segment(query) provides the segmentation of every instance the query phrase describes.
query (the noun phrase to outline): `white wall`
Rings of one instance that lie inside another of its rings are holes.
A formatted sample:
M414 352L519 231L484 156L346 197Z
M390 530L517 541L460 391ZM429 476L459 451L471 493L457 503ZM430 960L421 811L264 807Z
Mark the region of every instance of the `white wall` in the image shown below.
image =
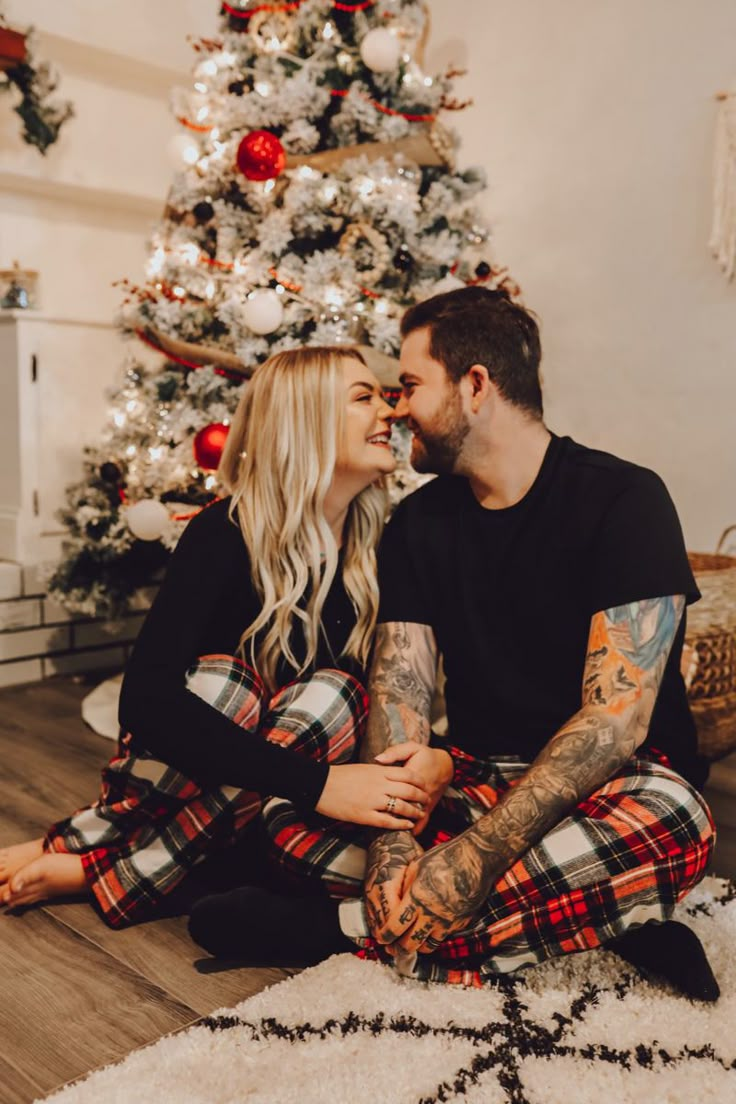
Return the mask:
M475 107L450 118L463 135L461 163L485 165L492 185L483 202L495 229L495 256L509 265L543 326L548 421L552 428L654 467L664 476L678 504L690 548L712 549L724 525L736 521L736 284L727 285L708 252L715 91L736 78L736 4L729 0L455 0L430 0L433 20L428 67L454 60L471 70L456 90L475 99ZM166 88L186 75L191 55L184 36L208 34L216 27L217 0L128 0L123 8L109 0L7 0L10 21L36 23L65 73L60 92L74 99L78 115L44 159L21 143L7 101L0 101L0 267L15 257L41 271L45 312L108 321L119 303L112 279L140 276L146 234L163 204L171 174L163 149L174 128L167 110ZM98 364L90 384L102 387Z
M475 98L475 107L453 117L463 138L462 164L484 164L491 183L483 205L495 228L495 255L510 266L542 323L548 422L553 429L655 468L665 479L678 506L690 548L712 549L725 525L736 522L736 282L728 286L709 253L715 93L736 79L736 5L730 0L534 0L431 0L433 28L428 64L440 68L450 59L470 69L457 91Z
M111 282L125 275L136 281L142 277L147 233L162 211L172 171L165 152L167 142L178 129L168 110L169 88L178 81L188 84L192 53L185 36L209 34L216 28L217 3L193 0L130 0L123 6L108 0L10 0L4 5L9 23L21 27L33 24L39 32L38 56L56 62L62 77L57 95L73 101L76 116L62 128L59 141L43 157L21 140L19 118L11 111L9 95L0 104L0 268L16 258L40 272L42 309L47 315L110 322L121 299Z
M54 61L63 75L58 94L73 101L75 113L45 157L23 142L9 95L0 104L0 268L15 260L40 272L40 309L47 322L26 316L12 341L5 325L5 352L0 364L6 394L0 420L5 488L0 498L0 556L29 563L58 558L59 526L54 515L62 500L62 486L82 476L82 444L95 439L103 425L106 389L119 375L127 351L112 323L122 296L111 284L122 277L141 281L149 231L163 209L172 171L164 150L178 127L168 111L169 92L174 83L188 82L193 55L185 34L202 35L215 31L217 4L192 0L129 0L122 6L107 0L9 0L4 6L9 22L21 29L33 22L39 33L38 57ZM31 347L37 356L38 384L29 390L27 377ZM3 420L20 423L20 435L3 432Z

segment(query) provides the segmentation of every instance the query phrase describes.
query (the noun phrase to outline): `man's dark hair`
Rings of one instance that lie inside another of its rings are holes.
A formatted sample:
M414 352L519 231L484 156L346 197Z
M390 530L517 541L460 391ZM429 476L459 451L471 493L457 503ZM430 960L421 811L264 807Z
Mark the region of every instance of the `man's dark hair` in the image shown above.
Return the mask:
M451 379L457 383L474 364L485 365L491 379L506 400L537 418L542 418L543 405L539 372L541 349L538 326L532 314L511 300L507 292L471 286L440 294L417 304L406 312L401 323L401 336L405 337L415 330L426 328L430 331L430 356L444 366Z

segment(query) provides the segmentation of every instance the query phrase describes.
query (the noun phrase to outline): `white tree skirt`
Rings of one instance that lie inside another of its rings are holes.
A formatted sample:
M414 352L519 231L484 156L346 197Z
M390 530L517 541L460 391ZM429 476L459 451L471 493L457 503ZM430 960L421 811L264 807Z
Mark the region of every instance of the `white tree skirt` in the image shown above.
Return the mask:
M118 716L118 707L123 675L119 674L102 682L83 699L81 710L83 720L98 734L109 739L117 740L119 731Z
M346 955L337 956L191 1028L171 1036L47 1098L57 1104L128 1104L133 1098L156 1104L431 1104L457 1099L467 1104L586 1104L603 1099L611 1104L729 1104L736 1099L736 886L708 877L675 914L695 929L705 946L723 993L715 1005L696 1004L641 979L614 955L599 951L558 959L486 990L467 990L402 981L390 969Z

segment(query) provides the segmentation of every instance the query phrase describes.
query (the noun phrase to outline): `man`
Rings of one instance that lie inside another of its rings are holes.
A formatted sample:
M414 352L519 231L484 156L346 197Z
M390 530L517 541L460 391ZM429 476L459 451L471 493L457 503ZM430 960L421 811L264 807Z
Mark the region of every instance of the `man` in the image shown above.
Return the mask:
M467 287L429 300L409 310L402 323L401 399L396 411L413 432L412 464L440 476L403 501L386 530L380 557L381 610L369 688L371 705L363 758L391 761L394 746L411 741L420 757L431 742L430 709L439 653L445 666L449 744L420 835L397 830L377 835L368 846L364 900L314 903L327 954L356 942L415 977L473 983L556 955L603 945L697 999L716 1000L719 989L696 936L670 918L674 906L704 875L715 837L708 809L692 784L702 782L692 722L679 669L686 604L698 598L673 505L654 473L551 434L542 420L539 335L534 317L502 293ZM274 802L265 819L286 865L315 870L331 889L357 893L363 853L354 833L330 834L316 824L302 831L290 806ZM401 801L389 803L397 816L406 812ZM268 906L270 932L279 909Z

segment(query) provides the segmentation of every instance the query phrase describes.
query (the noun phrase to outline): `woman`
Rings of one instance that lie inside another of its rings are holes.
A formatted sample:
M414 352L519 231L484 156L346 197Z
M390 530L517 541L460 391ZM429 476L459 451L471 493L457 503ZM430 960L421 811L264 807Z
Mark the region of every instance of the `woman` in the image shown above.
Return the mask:
M350 762L368 709L363 680L377 613L375 551L386 511L382 478L396 466L390 447L391 409L358 351L344 348L304 348L278 354L256 370L234 417L219 474L232 497L213 504L193 519L182 536L129 661L121 693L119 753L104 770L100 800L51 827L45 837L0 852L0 903L15 907L62 895L86 893L109 926L118 927L149 917L201 857L233 842L260 810L263 796L276 795L331 818L385 828L411 828L422 815L432 778L406 765L366 765Z

